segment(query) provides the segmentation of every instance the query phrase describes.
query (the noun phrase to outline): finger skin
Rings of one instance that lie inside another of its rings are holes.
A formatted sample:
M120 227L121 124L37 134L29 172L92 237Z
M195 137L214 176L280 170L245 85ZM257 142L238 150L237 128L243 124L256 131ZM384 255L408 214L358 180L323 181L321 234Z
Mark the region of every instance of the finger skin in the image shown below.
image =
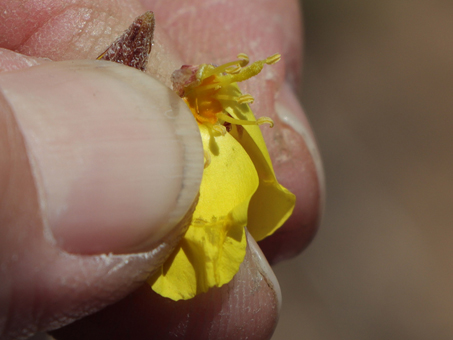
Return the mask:
M271 281L267 279L249 251L238 273L230 283L220 288L214 288L189 300L174 302L153 292L147 283L118 303L52 333L57 340L76 340L80 339L89 340L121 340L125 339L144 340L157 339L161 340L180 339L215 340L261 340L270 339L276 326L278 315L278 305L276 293Z
M68 1L41 0L24 2L10 0L0 2L0 47L29 56L41 58L48 58L54 61L81 59L95 59L132 23L134 19L145 11L138 1L112 1L108 0L92 1L88 0ZM169 87L171 86L170 77L172 72L183 64L179 54L161 27L157 25L154 36L154 43L151 57L152 61L148 66L147 72Z

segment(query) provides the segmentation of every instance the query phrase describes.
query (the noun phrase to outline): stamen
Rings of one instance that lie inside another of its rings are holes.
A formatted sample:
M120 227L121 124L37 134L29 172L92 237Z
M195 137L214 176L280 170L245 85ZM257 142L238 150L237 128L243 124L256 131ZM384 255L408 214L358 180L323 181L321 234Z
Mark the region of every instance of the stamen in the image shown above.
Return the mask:
M225 70L226 73L229 74L236 74L240 72L242 68L240 65L236 65L235 67L232 67Z
M215 99L220 100L224 100L235 101L240 104L249 103L253 103L254 101L254 97L249 94L247 94L239 96L234 96L222 94L215 94L214 97Z
M245 94L237 98L237 102L240 104L249 103L253 103L254 101L254 97L249 94Z
M220 134L220 135L225 136L227 132L227 130L225 126L221 125L213 125L212 129Z
M241 64L241 66L246 66L249 62L249 56L247 54L243 53L239 53L237 56L238 59L242 59L245 63L246 64Z
M208 77L214 74L221 74L225 72L225 73L232 74L239 73L241 69L241 67L245 67L249 62L249 58L247 54L243 53L241 53L237 55L238 60L227 63L211 69L204 71L203 72L203 77ZM235 67L231 70L232 65L233 66ZM239 69L236 73L237 68L239 68Z
M228 75L230 82L240 82L248 79L260 73L263 68L265 64L271 65L277 63L281 58L281 54L275 54L263 60L257 61L248 66L242 68L241 73Z
M265 59L266 64L271 65L276 63L281 60L281 55L279 54L275 54Z
M214 74L218 75L224 73L224 72L228 73L227 70L228 69L232 67L241 66L241 60L237 60L219 66L212 69L205 71L207 72L203 74L203 77L208 77Z
M261 117L257 120L256 121L252 121L236 119L224 113L220 112L221 113L217 113L217 117L222 120L229 123L237 125L259 125L267 123L268 123L272 128L274 124L272 119L268 117Z
M234 101L240 105L254 103L254 97L249 94L238 93L237 89L229 88L232 83L244 81L258 74L266 64L271 65L277 63L281 58L281 54L275 54L263 60L256 61L247 66L249 62L249 57L244 52L237 55L238 60L227 63L217 67L210 64L206 64L200 65L196 73L196 80L184 87L184 97L198 123L206 125L210 131L223 136L227 133L232 124L237 125L254 125L269 124L272 128L274 124L272 119L268 117L262 117L256 120L246 120L236 119L230 116L224 109L227 105L235 105Z
M265 124L269 124L269 125L271 129L274 125L274 121L269 117L261 117L257 119L257 124L260 125Z

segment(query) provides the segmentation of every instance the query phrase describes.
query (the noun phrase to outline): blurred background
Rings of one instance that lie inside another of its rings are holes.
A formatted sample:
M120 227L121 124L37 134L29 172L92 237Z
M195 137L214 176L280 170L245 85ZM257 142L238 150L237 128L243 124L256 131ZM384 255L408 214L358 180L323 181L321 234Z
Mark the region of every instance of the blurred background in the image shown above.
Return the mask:
M275 271L281 283L284 301L281 319L273 340L396 339L400 340L453 339L453 51L453 0L392 0L370 1L338 0L303 0L305 27L305 64L301 99L317 137L325 165L327 184L327 203L321 229L311 246L296 259L277 265Z

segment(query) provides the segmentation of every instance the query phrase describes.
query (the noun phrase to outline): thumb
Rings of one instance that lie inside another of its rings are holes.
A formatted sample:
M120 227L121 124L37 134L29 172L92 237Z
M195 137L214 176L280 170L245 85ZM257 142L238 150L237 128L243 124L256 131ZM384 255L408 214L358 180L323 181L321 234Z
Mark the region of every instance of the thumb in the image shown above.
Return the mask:
M76 61L50 63L0 75L0 265L0 338L23 337L38 331L59 327L121 298L138 286L167 256L183 231L198 191L203 169L203 153L198 128L186 106L172 91L142 72L109 62Z

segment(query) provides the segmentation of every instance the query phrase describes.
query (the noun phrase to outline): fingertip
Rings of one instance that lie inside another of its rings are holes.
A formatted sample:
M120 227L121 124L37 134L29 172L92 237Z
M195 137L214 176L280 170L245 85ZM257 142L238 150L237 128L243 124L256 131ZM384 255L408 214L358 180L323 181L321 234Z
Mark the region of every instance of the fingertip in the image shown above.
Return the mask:
M0 82L6 96L13 109L20 128L24 136L28 153L32 159L32 168L40 197L44 217L58 245L70 252L90 254L111 252L116 253L128 253L148 250L177 224L190 208L197 195L203 168L202 149L198 129L183 102L167 88L152 78L140 72L108 62L81 61L53 63L3 75Z

